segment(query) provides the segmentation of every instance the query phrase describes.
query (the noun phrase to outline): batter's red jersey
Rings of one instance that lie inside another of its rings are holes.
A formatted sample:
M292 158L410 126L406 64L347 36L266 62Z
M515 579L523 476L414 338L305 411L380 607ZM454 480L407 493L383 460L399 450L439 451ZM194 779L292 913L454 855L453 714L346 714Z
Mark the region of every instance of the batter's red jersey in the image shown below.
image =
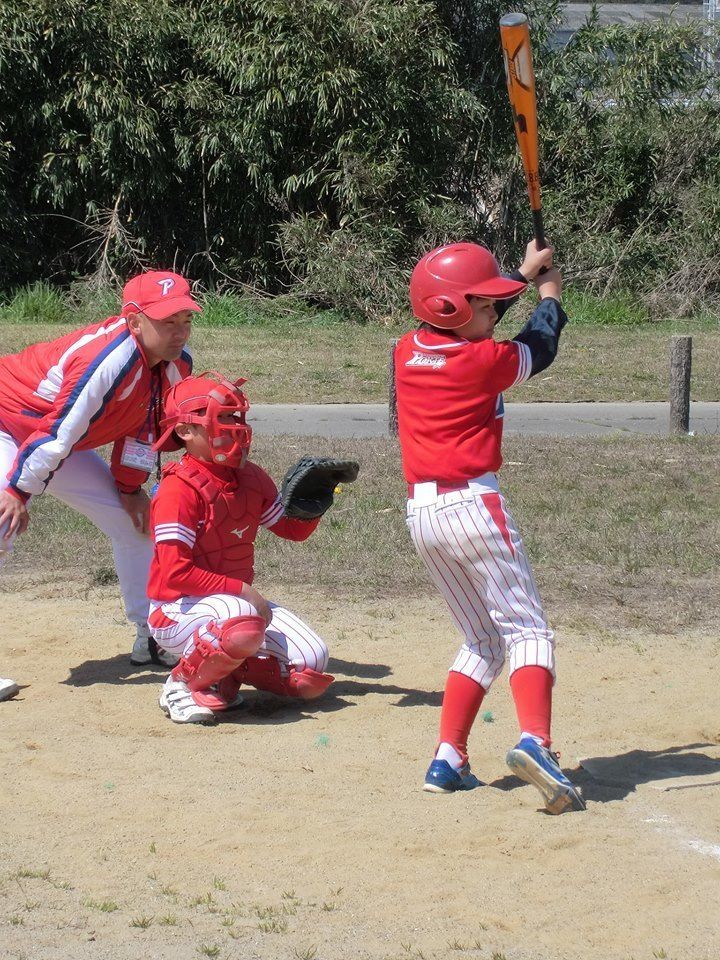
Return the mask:
M0 428L10 434L19 445L17 457L8 476L9 490L22 500L42 492L54 473L73 450L93 449L114 442L111 469L120 491L134 490L146 480L147 472L120 464L122 449L126 437L149 441L155 428L151 408L152 397L161 398L171 385L190 374L193 361L186 350L176 362L162 362L151 370L140 345L132 335L123 317L111 318L72 332L53 341L31 345L20 353L0 357Z
M453 484L499 469L502 462L501 448L504 408L502 391L529 378L533 359L528 345L515 341L468 341L453 332L423 326L406 334L397 345L395 353L395 371L399 432L404 473L408 483L435 481Z
M250 461L240 470L200 460L186 454L181 461L165 467L162 480L153 500L151 511L151 528L155 547L149 575L148 597L161 603L177 600L185 596L205 596L221 593L240 594L244 583L252 584L254 576L254 544L259 527L263 526L285 539L299 541L307 539L317 526L320 520L304 521L286 517L275 483L263 469Z

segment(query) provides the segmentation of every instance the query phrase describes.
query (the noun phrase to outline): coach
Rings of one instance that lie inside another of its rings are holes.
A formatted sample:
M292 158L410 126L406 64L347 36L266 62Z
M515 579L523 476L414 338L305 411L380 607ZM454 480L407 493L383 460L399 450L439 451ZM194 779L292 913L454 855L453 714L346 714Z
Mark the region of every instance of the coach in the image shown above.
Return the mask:
M110 538L126 613L138 630L130 661L138 664L156 662L172 665L155 645L148 631L146 586L152 546L148 536L149 500L142 487L155 463L151 447L159 432L162 398L169 386L190 374L193 361L185 348L190 334L193 314L202 310L192 297L186 279L167 271L148 271L130 280L123 289L122 316L114 316L51 341L32 345L19 353L0 357L0 566L12 549L14 538L27 528L29 500L45 491L80 512ZM95 451L98 446L113 443L110 465Z

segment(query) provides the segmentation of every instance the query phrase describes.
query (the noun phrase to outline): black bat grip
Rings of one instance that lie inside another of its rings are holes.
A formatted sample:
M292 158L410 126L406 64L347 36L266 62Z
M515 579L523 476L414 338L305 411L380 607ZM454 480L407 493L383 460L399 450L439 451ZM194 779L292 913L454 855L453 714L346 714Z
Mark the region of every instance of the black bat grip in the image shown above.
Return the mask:
M547 246L544 233L544 229L542 213L541 209L536 210L532 209L533 230L538 250L542 250ZM547 267L542 267L539 271L539 276L547 272Z

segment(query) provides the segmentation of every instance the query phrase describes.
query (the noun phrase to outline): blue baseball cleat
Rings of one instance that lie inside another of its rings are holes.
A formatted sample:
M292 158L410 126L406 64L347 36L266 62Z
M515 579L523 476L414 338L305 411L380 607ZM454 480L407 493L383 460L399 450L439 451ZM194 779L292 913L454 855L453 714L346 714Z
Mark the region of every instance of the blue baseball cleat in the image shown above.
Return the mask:
M555 754L529 737L525 737L507 754L506 762L515 775L538 789L543 797L546 809L552 814L560 814L567 810L585 810L586 806L580 792L562 772Z
M470 790L481 785L479 780L471 773L469 764L466 763L463 767L456 771L447 761L434 759L431 763L426 775L423 790L427 792L446 794L466 790Z

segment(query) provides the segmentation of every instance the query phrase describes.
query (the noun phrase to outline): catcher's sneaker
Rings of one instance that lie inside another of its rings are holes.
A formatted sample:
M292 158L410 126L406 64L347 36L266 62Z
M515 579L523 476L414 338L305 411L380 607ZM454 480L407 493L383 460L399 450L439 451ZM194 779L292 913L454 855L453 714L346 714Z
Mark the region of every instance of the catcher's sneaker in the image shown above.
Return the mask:
M178 663L179 658L159 647L153 637L144 628L138 627L137 634L130 657L131 665L147 665L151 664L168 669L172 668Z
M171 674L166 681L159 699L159 706L173 722L182 724L191 723L212 725L217 722L214 712L208 707L197 704L186 684L182 681L174 680Z
M585 810L586 806L580 792L563 773L558 762L557 755L530 737L523 737L517 745L507 753L506 762L515 775L536 787L543 797L546 809L552 814L560 814L567 810Z
M15 696L19 691L19 687L17 683L9 679L0 679L0 701L9 699Z
M427 792L444 794L473 789L480 786L480 781L472 774L468 763L456 771L447 761L434 759L431 763L426 775L423 790Z

